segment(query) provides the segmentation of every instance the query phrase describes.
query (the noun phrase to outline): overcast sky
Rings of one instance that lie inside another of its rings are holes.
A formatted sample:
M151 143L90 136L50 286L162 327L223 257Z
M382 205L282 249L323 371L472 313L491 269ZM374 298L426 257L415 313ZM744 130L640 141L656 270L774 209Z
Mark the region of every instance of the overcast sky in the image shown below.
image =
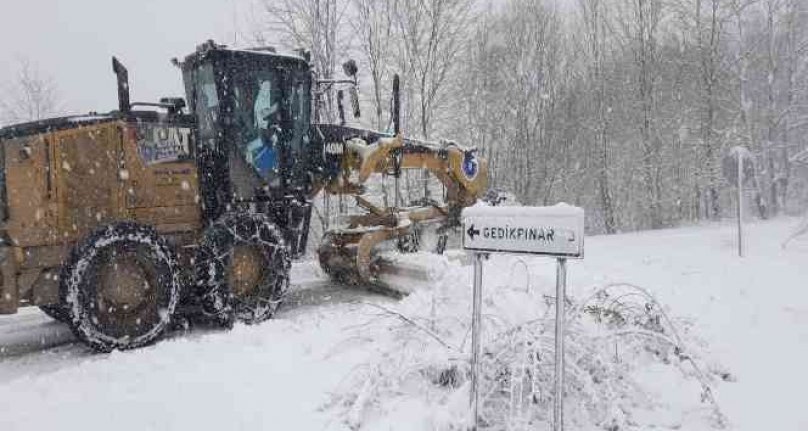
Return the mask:
M236 16L242 16L250 3L246 0L3 0L0 6L0 84L7 84L16 72L18 56L24 56L54 79L65 108L72 113L112 110L118 106L114 75L111 69L111 56L116 54L129 69L133 101L154 101L161 96L182 95L181 77L178 69L170 64L171 57L181 58L194 50L196 45L208 39L227 44L233 42Z
M117 108L117 95L114 75L111 69L111 56L115 55L128 67L133 101L154 101L163 96L184 96L180 71L169 63L172 57L181 58L192 52L198 44L210 39L232 46L245 45L245 35L250 33L250 24L255 22L255 5L259 0L0 0L0 91L12 81L19 67L19 58L24 57L55 82L63 110L67 113L105 112ZM552 0L556 4L573 4L574 0ZM479 4L497 3L502 0L482 0Z

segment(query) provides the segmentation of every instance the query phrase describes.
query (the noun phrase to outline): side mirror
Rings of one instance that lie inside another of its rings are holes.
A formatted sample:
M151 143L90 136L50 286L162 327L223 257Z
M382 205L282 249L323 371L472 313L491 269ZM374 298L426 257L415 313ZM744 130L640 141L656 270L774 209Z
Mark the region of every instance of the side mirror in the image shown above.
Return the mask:
M356 62L352 59L350 59L344 63L343 64L343 70L346 75L355 79L358 71L358 68Z
M349 90L349 94L354 118L359 118L361 115L359 105L357 85L357 79L358 67L356 63L353 59L350 59L342 65L345 75L353 79L353 84Z

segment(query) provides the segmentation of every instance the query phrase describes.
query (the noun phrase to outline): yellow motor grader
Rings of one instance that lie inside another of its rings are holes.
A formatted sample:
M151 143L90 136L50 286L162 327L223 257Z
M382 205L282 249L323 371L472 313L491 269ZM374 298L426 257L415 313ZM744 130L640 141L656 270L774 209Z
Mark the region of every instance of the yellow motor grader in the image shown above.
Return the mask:
M318 80L305 50L289 56L267 48L234 50L209 41L176 65L182 70L187 98L164 98L158 103L130 103L127 68L112 58L118 84L119 109L108 113L50 119L0 128L0 314L14 314L20 306L38 306L51 316L68 324L79 339L98 351L139 347L158 339L177 316L198 313L230 326L235 320L254 324L272 316L289 286L290 260L304 255L315 196L320 192L352 197L363 212L326 231L317 255L325 272L347 283L372 285L379 282L381 246L411 236L420 225L431 222L447 228L457 224L460 210L478 200L487 185L487 164L473 149L450 143L427 143L407 139L399 132L397 83L394 90L393 133L386 133L318 122L323 96L334 87L348 86L355 116L359 114L355 96L357 68L351 60L344 65L346 79ZM409 168L428 169L445 187L446 200L413 206L372 204L364 185L374 175L398 177Z

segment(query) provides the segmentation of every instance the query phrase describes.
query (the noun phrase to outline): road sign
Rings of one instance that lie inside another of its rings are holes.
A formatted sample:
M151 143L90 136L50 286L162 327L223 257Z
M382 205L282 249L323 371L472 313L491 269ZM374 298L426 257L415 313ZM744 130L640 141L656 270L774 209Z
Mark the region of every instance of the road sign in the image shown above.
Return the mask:
M755 177L754 156L744 147L740 146L736 146L731 148L722 160L722 170L725 178L731 185L737 187L739 183L745 185Z
M555 341L555 390L553 430L563 431L564 331L563 327L566 283L566 258L583 258L584 232L584 209L564 204L559 204L551 207L497 207L477 206L463 210L463 248L474 253L474 284L473 289L471 377L470 402L474 419L474 430L478 429L480 349L482 293L483 256L491 252L514 253L525 253L555 257L557 261Z
M549 207L491 207L477 206L465 209L462 214L464 222L463 233L463 248L470 251L490 252L525 253L559 257L582 258L584 241L584 209L564 204Z

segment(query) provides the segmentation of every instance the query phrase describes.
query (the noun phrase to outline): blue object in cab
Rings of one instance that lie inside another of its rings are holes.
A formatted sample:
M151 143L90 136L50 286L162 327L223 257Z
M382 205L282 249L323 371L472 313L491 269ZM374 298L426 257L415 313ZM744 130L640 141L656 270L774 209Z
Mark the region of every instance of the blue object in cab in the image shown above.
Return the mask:
M277 167L277 154L273 147L265 145L260 147L253 159L254 167L263 178L267 178Z

